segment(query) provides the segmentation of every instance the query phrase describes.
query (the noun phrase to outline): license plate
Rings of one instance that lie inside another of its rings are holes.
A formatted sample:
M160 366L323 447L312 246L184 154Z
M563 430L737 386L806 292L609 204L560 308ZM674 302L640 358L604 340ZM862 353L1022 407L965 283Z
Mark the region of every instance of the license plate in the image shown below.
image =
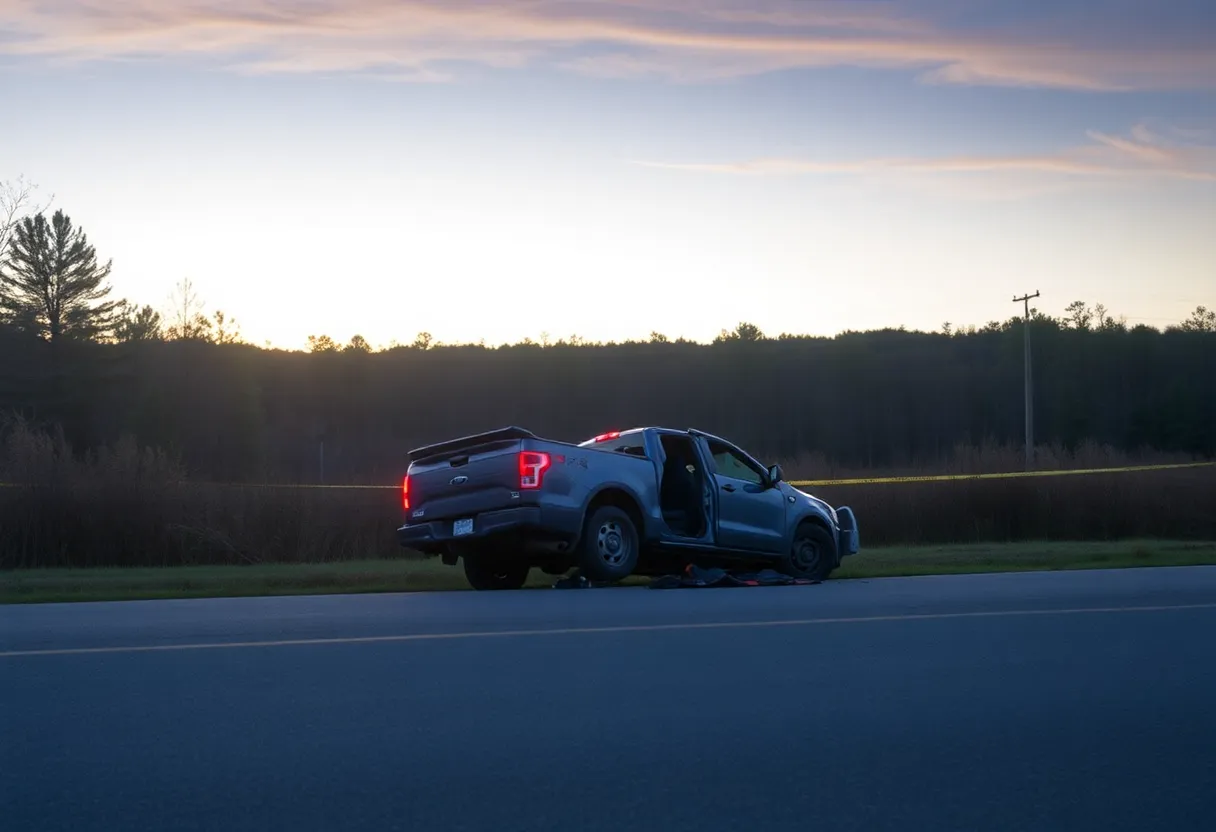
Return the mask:
M473 519L462 519L454 522L453 527L453 536L459 536L468 535L473 533Z

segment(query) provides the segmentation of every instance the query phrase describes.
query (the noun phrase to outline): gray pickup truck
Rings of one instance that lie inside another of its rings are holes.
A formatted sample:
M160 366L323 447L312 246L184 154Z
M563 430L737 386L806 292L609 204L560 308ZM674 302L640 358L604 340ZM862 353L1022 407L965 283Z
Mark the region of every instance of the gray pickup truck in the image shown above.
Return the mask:
M785 482L780 466L765 467L735 445L702 431L648 428L606 433L578 445L543 439L522 428L509 427L414 449L401 491L406 521L396 532L402 547L441 557L448 566L462 560L467 578L475 589L522 588L532 567L557 576L577 567L591 581L614 582L629 576L670 574L693 562L726 567L755 566L775 568L792 576L825 580L845 556L859 551L857 520L850 508L835 508Z

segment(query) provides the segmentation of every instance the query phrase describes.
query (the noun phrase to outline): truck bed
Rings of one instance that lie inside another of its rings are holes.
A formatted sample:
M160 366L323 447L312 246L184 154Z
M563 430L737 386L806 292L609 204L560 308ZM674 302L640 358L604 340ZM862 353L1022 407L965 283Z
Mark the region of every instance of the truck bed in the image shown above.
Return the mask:
M422 551L444 551L451 544L508 531L542 531L557 550L573 543L581 531L582 514L591 492L604 485L623 481L651 496L657 493L657 467L649 457L543 439L522 428L510 427L418 448L409 454L411 461L403 489L408 535Z

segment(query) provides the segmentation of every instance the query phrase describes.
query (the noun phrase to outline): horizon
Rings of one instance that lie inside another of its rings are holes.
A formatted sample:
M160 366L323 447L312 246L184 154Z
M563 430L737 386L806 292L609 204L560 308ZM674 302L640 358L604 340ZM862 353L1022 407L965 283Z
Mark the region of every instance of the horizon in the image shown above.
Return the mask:
M797 340L834 340L847 337L895 333L920 336L965 337L1021 329L1025 319L1021 312L1004 318L977 323L952 323L933 329L912 328L905 325L892 325L860 330L842 330L834 333L786 332L765 332L749 322L739 322L733 327L721 327L717 335L701 340L655 331L644 337L589 340L578 335L555 337L544 331L534 335L524 335L513 341L490 342L483 338L473 341L441 341L425 330L406 340L394 339L384 343L371 342L357 333L345 341L322 333L309 334L303 346L286 346L268 343L259 344L245 338L238 319L227 320L233 327L228 333L234 340L216 342L211 331L196 337L166 335L163 329L155 341L194 341L222 345L252 347L260 350L303 353L334 352L384 353L395 350L461 348L492 350L535 347L541 349L634 346L646 344L709 347L724 342L740 343ZM1060 330L1082 330L1098 334L1139 330L1162 334L1177 331L1216 333L1216 310L1201 305L1184 318L1165 324L1137 323L1098 304L1073 301L1084 305L1079 309L1068 309L1062 314L1052 314L1030 305L1031 325L1037 327L1046 325ZM752 330L740 337L740 331L746 328Z
M420 331L443 343L505 345L526 339L647 340L651 331L704 344L744 320L766 332L818 336L904 327L923 332L1006 320L1022 311L1010 298L1039 289L1038 310L1057 317L1075 300L1105 304L1115 317L1160 330L1216 303L1216 50L1216 7L1193 2L1103 4L1103 26L1092 26L1092 2L843 1L833 3L639 0L612 3L314 2L298 7L258 0L239 10L221 0L161 4L154 14L138 0L112 0L104 10L69 0L49 10L0 1L0 103L14 118L0 137L0 181L25 177L87 233L102 262L113 259L112 294L163 312L176 283L189 278L207 307L236 319L248 343L306 350L310 334L408 345Z
M417 333L413 339L394 339L386 343L377 343L362 339L367 352L374 353L402 349L473 348L491 350L527 347L545 348L566 347L608 347L647 344L665 344L709 347L722 341L743 342L818 339L833 340L848 336L890 333L931 336L962 337L1021 327L1025 319L1021 312L1002 319L994 319L980 323L966 322L947 322L935 329L890 325L860 330L843 330L832 333L817 333L790 331L777 333L767 332L749 322L741 321L730 327L721 327L716 335L700 340L656 331L642 337L593 340L583 338L576 333L570 336L551 336L546 330L511 341L491 342L483 338L473 341L442 341L425 331ZM1032 326L1051 325L1063 329L1084 329L1091 332L1145 330L1162 334L1198 324L1203 332L1216 332L1216 310L1201 305L1179 320L1163 324L1137 323L1099 303L1090 304L1079 301L1085 305L1075 313L1085 318L1085 324L1080 327L1071 309L1057 315L1030 305ZM265 343L259 344L243 339L233 343L274 351L299 352L345 351L355 339L362 338L360 332L345 341L320 332L308 336L306 345L293 347ZM740 329L755 326L752 337L739 337ZM1100 322L1099 313L1106 316L1106 326ZM327 337L329 345L321 344Z

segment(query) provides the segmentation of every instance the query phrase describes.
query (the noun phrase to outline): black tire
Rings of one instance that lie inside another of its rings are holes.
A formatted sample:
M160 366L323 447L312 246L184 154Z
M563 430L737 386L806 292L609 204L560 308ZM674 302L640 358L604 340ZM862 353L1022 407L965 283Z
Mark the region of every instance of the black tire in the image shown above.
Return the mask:
M622 580L632 574L638 563L640 552L640 542L637 528L627 512L615 506L607 505L590 512L585 523L578 550L578 565L582 574L590 580L600 582L614 582Z
M522 588L527 580L530 569L529 564L513 561L504 561L463 556L464 574L474 590L512 590Z
M815 523L803 523L796 532L790 550L782 562L781 571L792 577L809 579L821 581L826 580L838 564L836 541L826 529Z

